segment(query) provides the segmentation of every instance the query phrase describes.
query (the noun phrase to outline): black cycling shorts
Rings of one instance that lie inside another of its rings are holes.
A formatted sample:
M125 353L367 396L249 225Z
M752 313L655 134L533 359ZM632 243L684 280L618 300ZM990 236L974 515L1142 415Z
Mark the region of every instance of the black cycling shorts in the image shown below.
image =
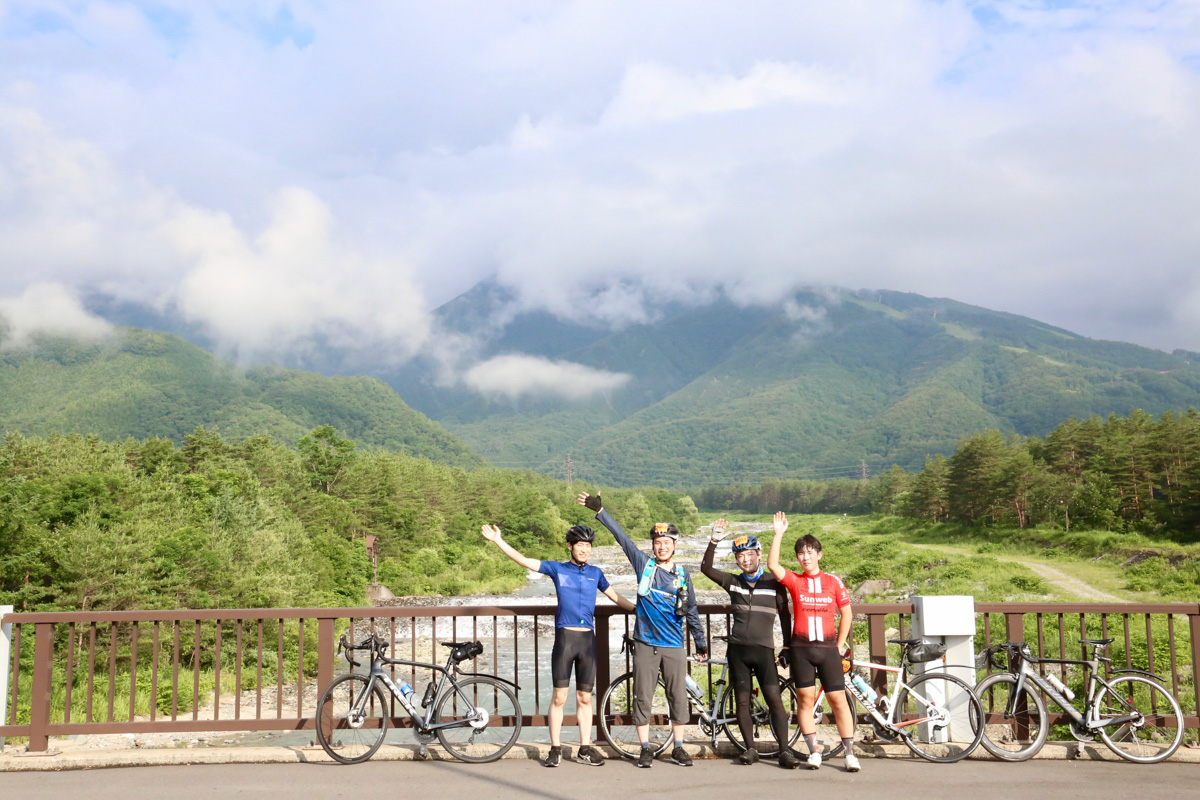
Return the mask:
M760 686L778 686L779 682L773 647L730 643L727 649L727 659L734 689L748 692L752 690L752 677L757 676Z
M836 647L801 645L790 646L792 678L797 688L815 687L818 676L825 693L846 688L841 656Z
M577 631L564 628L557 628L553 647L551 669L554 688L566 688L570 685L572 672L574 670L577 691L591 692L594 686L596 671L595 648L595 631L587 630Z

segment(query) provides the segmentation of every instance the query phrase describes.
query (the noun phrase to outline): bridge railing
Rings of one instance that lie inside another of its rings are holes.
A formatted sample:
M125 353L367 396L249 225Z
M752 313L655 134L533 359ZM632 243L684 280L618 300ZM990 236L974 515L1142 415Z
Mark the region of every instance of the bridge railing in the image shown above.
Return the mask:
M338 635L351 629L356 641L372 629L393 640L395 657L441 664L446 656L438 641L481 640L486 647L475 668L519 683L525 725L546 726L551 688L549 665L554 622L552 606L499 605L495 606L196 610L5 614L0 622L11 626L11 654L5 719L0 737L27 737L30 751L46 751L51 735L312 730L319 689L350 666L335 653ZM1067 653L1083 634L1116 636L1115 659L1165 675L1184 707L1188 729L1200 727L1200 700L1196 698L1194 665L1200 662L1200 604L1012 604L978 603L976 609L981 646L1004 639L1025 639L1041 654ZM911 603L855 605L856 635L876 663L888 663L888 639L905 637L911 628ZM622 632L632 631L632 617L612 605L597 607L597 696L630 662L619 651ZM728 631L729 606L715 603L699 607L710 637ZM392 667L393 674L420 688L430 676L418 669ZM401 727L409 722L401 710L392 715ZM569 713L563 724L577 724Z

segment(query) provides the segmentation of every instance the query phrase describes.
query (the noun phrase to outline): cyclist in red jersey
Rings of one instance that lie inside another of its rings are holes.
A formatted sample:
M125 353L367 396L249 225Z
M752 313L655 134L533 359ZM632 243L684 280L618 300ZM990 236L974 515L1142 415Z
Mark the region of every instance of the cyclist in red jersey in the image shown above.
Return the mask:
M795 544L796 557L803 571L799 574L783 568L780 563L781 542L789 524L783 511L774 515L774 533L768 557L768 567L772 574L790 592L793 608L793 626L790 649L792 674L798 693L798 723L810 751L806 765L812 770L821 766L821 754L818 750L813 712L816 700L816 681L818 677L829 700L845 751L845 769L855 773L861 768L853 750L854 722L845 695L841 656L846 649L852 626L853 616L848 592L841 579L820 569L822 550L819 540L811 535L800 537Z

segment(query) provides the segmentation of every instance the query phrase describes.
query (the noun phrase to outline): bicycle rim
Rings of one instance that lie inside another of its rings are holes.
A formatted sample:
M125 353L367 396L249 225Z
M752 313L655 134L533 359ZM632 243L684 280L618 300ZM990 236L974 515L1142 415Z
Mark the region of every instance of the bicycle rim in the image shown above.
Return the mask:
M779 741L771 725L770 710L760 691L760 696L752 696L751 720L755 747L761 756L768 758L777 757L780 753ZM717 716L722 719L731 719L723 725L726 736L739 752L745 751L746 746L742 739L740 727L736 720L736 700L735 693L730 686L722 698ZM798 702L797 696L791 683L785 681L780 684L781 699L784 707L786 724L788 724L788 747L792 746L799 736L799 728L790 722L795 719Z
M905 731L904 742L912 752L929 761L941 763L955 762L968 756L979 744L984 732L982 708L979 700L964 681L944 673L926 673L913 679L899 694L893 719ZM936 721L911 724L913 720L931 719Z
M986 678L977 685L975 692L980 701L985 718L984 735L980 742L986 751L1001 760L1017 762L1030 759L1042 748L1048 736L1047 713L1045 703L1027 680L1022 689L1022 695L1015 706L1016 716L1010 719L1003 719L1016 688L1017 676L1006 673L996 673Z
M508 685L491 677L467 677L457 682L457 688L442 695L437 704L432 724L455 722L453 726L436 729L437 737L444 748L459 760L470 763L483 763L497 760L510 749L517 739L522 726L522 710L513 689ZM487 713L488 718L487 727L477 728L470 723L477 709Z
M633 689L633 672L622 675L613 681L601 700L599 725L604 739L622 756L633 759L640 755L640 742L633 720L635 697ZM651 703L651 723L649 727L650 741L657 754L665 751L672 741L672 734L665 686L661 678L657 682L654 696Z
M336 761L345 764L361 763L369 759L381 746L387 733L389 706L386 695L378 684L371 687L371 693L362 709L365 714L360 726L352 727L351 710L359 706L370 685L368 677L360 674L348 674L335 679L323 692L316 710L316 727L317 739L327 754Z
M1135 675L1117 675L1100 693L1097 699L1096 714L1101 722L1107 717L1124 716L1135 713L1141 718L1132 723L1101 727L1096 731L1107 746L1124 759L1138 763L1156 763L1170 757L1180 745L1184 731L1183 715L1179 704L1165 686L1149 678Z

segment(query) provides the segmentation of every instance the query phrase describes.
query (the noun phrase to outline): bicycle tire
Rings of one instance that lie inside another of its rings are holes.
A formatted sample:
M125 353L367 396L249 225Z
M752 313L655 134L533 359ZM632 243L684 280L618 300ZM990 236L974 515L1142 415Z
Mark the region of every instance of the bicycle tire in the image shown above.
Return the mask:
M1022 686L1028 712L1029 726L1032 735L1023 740L1016 740L1012 724L1007 721L989 726L987 722L987 714L1003 714L1007 710L1010 698L1017 682L1017 677L1010 673L994 673L981 681L975 688L975 694L979 698L985 718L984 735L980 743L988 753L1003 761L1020 762L1032 758L1044 745L1048 735L1047 709L1044 701L1028 681ZM993 730L989 736L988 727Z
M1123 674L1110 680L1107 687L1102 687L1096 701L1096 715L1101 721L1107 716L1119 716L1137 712L1144 720L1163 719L1166 724L1105 726L1096 730L1103 742L1115 753L1126 760L1137 763L1157 763L1170 757L1179 748L1184 732L1183 713L1176 698L1163 684L1146 676ZM1123 693L1119 688L1128 684L1128 691ZM1173 734L1166 734L1173 727Z
M613 680L602 698L599 710L599 722L601 734L607 743L623 757L635 760L640 754L640 742L632 721L624 722L624 718L632 718L635 696L633 690L633 672L627 672ZM673 739L671 726L669 722L650 725L650 741L656 744L655 755L662 753L669 747ZM661 715L669 720L669 709L667 704L665 685L661 677L657 680L655 696L651 709L652 716Z
M778 740L770 723L770 708L760 696L753 696L753 707L751 713L751 719L754 730L757 750L762 757L770 758L777 757L781 752ZM800 736L799 727L791 724L791 720L795 719L798 706L798 697L792 684L789 680L780 682L780 690L789 729L787 746L791 748ZM717 713L719 719L737 718L733 707L736 701L732 687L729 687L721 699ZM724 733L739 753L745 751L746 747L742 740L740 728L734 719L723 725ZM759 738L759 731L764 731L769 735L765 738Z
M360 674L346 674L332 681L323 692L316 708L316 730L318 742L332 759L343 764L363 763L376 753L387 735L389 700L378 682L372 686L367 676ZM359 727L353 727L350 720L350 708L369 690L374 694L374 702L368 701L365 718ZM327 713L332 722L328 736L322 721Z
M438 700L430 725L455 720L464 723L456 726L436 728L436 734L441 745L457 759L469 763L487 763L500 759L515 743L523 724L522 709L514 691L508 684L488 676L471 676L460 680ZM467 722L476 709L481 709L489 715L488 726L478 730Z
M984 733L982 705L966 682L952 675L938 672L923 674L908 682L897 697L897 706L893 713L902 713L911 703L923 717L938 716L943 721L937 725L907 726L903 741L913 753L929 761L937 763L952 763L967 757L979 745ZM970 742L964 745L960 742L937 742L938 733L947 726L952 734L960 734L969 728L971 736ZM937 694L932 689L939 684L943 686ZM930 704L923 702L920 697L928 697ZM943 716L941 708L947 709L947 714Z

